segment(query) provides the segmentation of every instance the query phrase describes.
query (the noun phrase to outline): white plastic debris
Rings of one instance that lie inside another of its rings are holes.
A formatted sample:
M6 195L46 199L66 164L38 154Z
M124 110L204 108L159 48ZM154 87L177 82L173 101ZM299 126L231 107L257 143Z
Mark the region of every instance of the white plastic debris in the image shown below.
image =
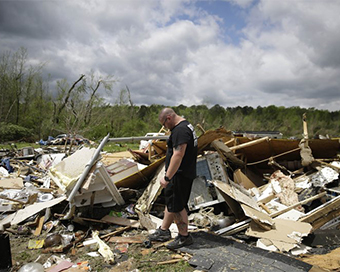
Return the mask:
M323 168L315 174L311 176L311 183L316 187L321 187L333 181L334 180L338 179L339 175L339 173L331 168L329 167L325 167Z
M111 250L109 246L99 238L99 234L98 231L94 231L92 232L92 236L97 242L99 247L98 252L103 256L106 263L113 263L115 262L114 258L114 254Z

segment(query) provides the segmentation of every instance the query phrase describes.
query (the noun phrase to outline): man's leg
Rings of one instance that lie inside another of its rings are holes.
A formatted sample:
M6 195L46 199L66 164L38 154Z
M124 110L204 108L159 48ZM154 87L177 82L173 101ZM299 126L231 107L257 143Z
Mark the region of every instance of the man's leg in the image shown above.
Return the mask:
M165 208L164 215L161 227L161 229L165 230L169 229L171 224L174 222L175 218L175 213L169 212L166 206Z
M171 239L171 233L169 229L169 228L172 223L174 219L174 213L172 213L168 212L167 208L165 208L163 222L162 220L162 225L153 233L149 235L149 240L152 241L160 241L162 242L167 241Z
M187 236L188 234L188 215L186 209L184 208L181 212L177 213L174 213L174 216L175 222L177 226L179 234L183 236Z
M178 229L179 234L186 236L188 235L188 215L186 209L184 209L180 212L176 213L169 212L166 207L165 209L164 216L161 227L163 230L169 229L170 225L175 221L176 224Z
M192 244L193 240L192 236L188 232L188 215L186 209L183 209L182 211L178 213L174 213L175 221L177 225L179 234L175 239L175 240L167 244L166 247L169 249L177 249L184 246L188 246Z

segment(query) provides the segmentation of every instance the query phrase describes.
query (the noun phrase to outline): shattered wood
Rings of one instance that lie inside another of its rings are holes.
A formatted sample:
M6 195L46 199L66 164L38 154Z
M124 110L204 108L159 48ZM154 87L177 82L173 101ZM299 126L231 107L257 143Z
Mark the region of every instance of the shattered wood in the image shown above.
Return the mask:
M91 245L84 247L82 242L90 238L90 230L97 228L99 232L92 232L92 237L100 247L90 254L100 253L99 257L111 267L115 267L119 261L116 254L126 254L134 245L141 256L158 253L168 242L153 244L151 249L145 249L148 232L160 226L164 205L164 198L159 181L164 175L164 164L167 142L163 139L149 139L148 146L140 150L128 150L124 152L108 154L100 152L106 141L105 137L97 149L89 147L67 149L63 152L33 156L36 151L32 148L26 148L26 153L33 152L32 158L22 156L4 158L0 168L0 206L1 216L0 226L3 233L9 233L13 240L31 234L40 240L54 232L63 235L63 244L42 249L40 258L48 257L51 253L65 253L73 257L76 264L77 250L94 249ZM194 182L188 206L190 212L189 223L191 233L205 231L221 236L232 235L249 236L257 239L257 245L266 250L286 252L293 255L295 248L305 247L304 240L316 231L330 226L334 229L340 228L339 140L333 139L308 139L307 125L304 118L304 140L273 139L266 137L256 139L234 136L231 131L222 128L206 131L201 127L202 134L198 139L197 177ZM175 259L157 260L157 265L174 265L184 259L180 257ZM177 227L173 224L170 229L173 239L177 234ZM124 245L119 253L112 251L118 243ZM18 260L17 252L13 252L12 258ZM313 263L312 257L301 259ZM312 253L313 248L306 248ZM39 161L33 159L40 157Z

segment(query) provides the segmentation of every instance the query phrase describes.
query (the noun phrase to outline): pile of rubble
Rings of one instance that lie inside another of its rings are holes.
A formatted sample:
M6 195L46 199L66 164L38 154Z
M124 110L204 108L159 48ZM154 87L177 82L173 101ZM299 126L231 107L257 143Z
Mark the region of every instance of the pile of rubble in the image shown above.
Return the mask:
M22 150L20 155L7 153L1 157L0 176L0 225L3 250L8 255L1 261L0 269L12 268L12 263L8 233L16 237L29 233L36 238L29 241L27 248L33 250L40 249L42 254L49 254L50 258L41 265L38 261L26 265L37 265L48 271L65 271L75 267L89 270L89 264L75 264L66 259L54 257L56 253L66 253L80 246L97 245L97 250L91 253L109 264L117 264L117 253L112 250L109 243L120 245L127 243L140 243L146 248L160 248L162 244L153 245L144 238L161 224L164 201L159 181L163 175L167 136L162 133L162 137L153 137L143 149L116 153L101 152L108 141L117 141L106 136L96 149L79 144L66 152L57 152L49 147L42 152L29 148ZM197 177L194 182L188 206L190 210L189 223L191 232L196 233L203 231L213 235L243 242L251 242L253 246L272 252L278 252L294 256L305 256L307 263L325 267L325 263L317 263L310 254L321 245L337 247L338 228L340 224L340 196L339 178L340 164L338 154L340 150L339 141L334 139L308 139L307 132L302 140L273 139L266 137L255 139L234 136L231 132L221 128L205 132L200 126L202 133L198 140ZM195 263L195 257L191 251L190 264L207 272L214 265L206 266ZM99 224L112 227L100 233L92 226ZM143 230L145 235L124 235L132 230ZM336 262L326 268L332 270L340 269ZM326 243L317 237L333 235ZM178 228L174 225L170 229L174 237Z

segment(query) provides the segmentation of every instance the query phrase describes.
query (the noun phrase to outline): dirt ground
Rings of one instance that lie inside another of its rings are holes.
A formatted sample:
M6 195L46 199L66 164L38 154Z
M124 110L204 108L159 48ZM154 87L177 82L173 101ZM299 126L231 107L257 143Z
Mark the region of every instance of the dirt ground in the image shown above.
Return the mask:
M130 243L122 243L109 241L111 236L102 239L110 248L114 253L114 263L107 263L100 254L94 257L87 254L92 253L98 253L98 248L95 244L83 246L82 242L73 245L69 248L60 252L45 252L46 248L36 248L40 241L46 241L48 235L60 233L65 234L78 233L84 230L65 231L65 226L59 224L52 232L48 233L43 230L39 236L36 236L32 233L33 229L14 228L13 233L9 233L10 241L10 246L13 266L11 272L18 271L23 265L33 262L37 262L44 265L49 259L54 266L58 259L68 260L79 267L62 271L74 272L79 271L117 272L160 271L171 271L188 272L195 271L195 268L189 265L187 261L191 257L177 252L168 250L162 243L153 243L152 248L148 247L142 242L146 240L148 232L141 229L129 229L113 237L130 237ZM339 247L334 246L330 248L315 248L314 253L296 257L303 261L324 269L319 271L340 271ZM93 230L99 230L99 237L105 237L105 235L123 227L119 226L111 226L99 224L94 224L88 231L88 237L91 238L91 234ZM54 246L55 251L62 246ZM21 232L16 234L14 232Z
M24 265L31 262L36 262L43 264L54 257L65 259L75 264L82 264L84 269L70 269L65 271L97 271L107 272L110 271L116 272L137 271L181 271L185 272L194 271L194 268L189 265L184 256L177 254L173 251L168 250L165 246L158 247L159 243L154 244L154 248L147 248L141 243L118 243L106 242L115 255L115 263L110 264L105 262L103 256L92 257L87 254L90 252L98 252L98 248L94 245L84 246L80 243L69 249L59 253L44 253L44 248L33 249L29 249L30 242L45 239L47 236L44 232L39 236L35 236L29 233L25 234L10 234L10 243L13 266L11 271L18 271ZM124 232L121 236L129 236L146 237L147 232L139 229L135 229ZM171 261L167 264L161 264L161 262L166 262ZM60 228L53 233L60 232ZM86 266L90 266L90 270Z

